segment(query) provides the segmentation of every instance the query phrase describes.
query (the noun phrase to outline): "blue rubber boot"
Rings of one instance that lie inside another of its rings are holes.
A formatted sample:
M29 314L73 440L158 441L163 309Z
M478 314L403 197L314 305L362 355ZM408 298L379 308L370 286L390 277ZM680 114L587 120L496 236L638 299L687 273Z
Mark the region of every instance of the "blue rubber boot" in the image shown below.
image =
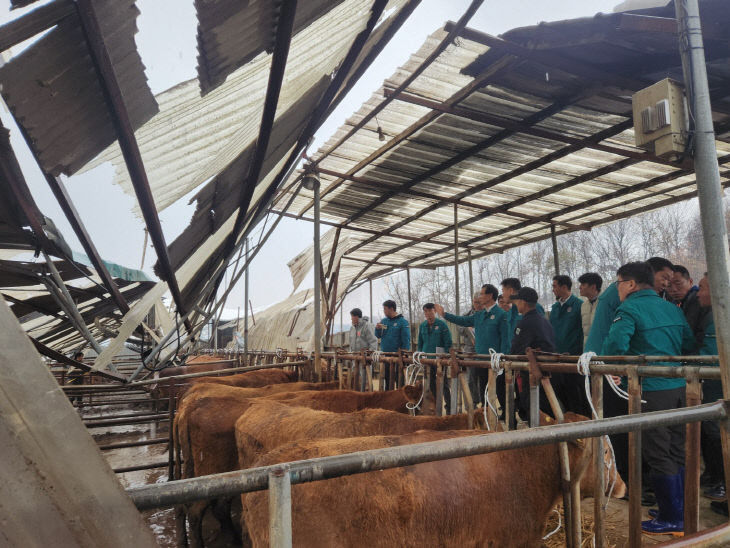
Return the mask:
M653 519L642 522L642 531L649 534L671 534L675 536L683 536L683 524L684 480L682 471L674 475L655 475L651 477L659 508L657 517Z
M684 496L685 486L685 467L683 466L679 468L679 473L681 477L682 484L681 485L682 496ZM659 514L659 510L651 508L648 513L652 518L656 518Z

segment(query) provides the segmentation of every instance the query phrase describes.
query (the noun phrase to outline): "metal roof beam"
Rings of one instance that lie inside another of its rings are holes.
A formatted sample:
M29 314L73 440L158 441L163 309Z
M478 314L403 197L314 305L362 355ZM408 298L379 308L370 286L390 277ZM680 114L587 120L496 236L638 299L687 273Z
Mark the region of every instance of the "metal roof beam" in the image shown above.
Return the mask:
M694 190L680 196L672 197L666 199L643 207L613 215L606 219L585 223L580 226L579 230L588 230L597 226L611 223L622 219L670 205L696 197L698 191ZM478 255L472 258L481 258L496 253L502 253L510 249L547 239L549 236L541 235L530 239L518 242L518 244L494 248L491 252ZM575 231L576 230L563 229L565 230L556 231L556 235L564 235ZM634 200L630 200L623 203L611 207L618 208L630 204ZM726 180L721 183L723 188L730 188L730 180ZM690 185L696 184L692 181Z
M289 178L290 172L295 167L295 163L308 146L322 121L326 119L357 82L417 7L421 0L409 0L407 4L401 9L376 42L364 57L343 87L346 78L358 59L371 36L380 17L387 4L382 2L373 4L371 16L365 28L355 39L347 55L343 61L318 107L285 164L271 183L270 187L259 202L259 210L254 219L269 206L269 202L281 182ZM290 186L296 184L300 177L296 177ZM272 201L277 204L282 193Z
M118 140L143 216L157 255L161 269L179 313L184 316L186 308L167 252L167 246L141 155L130 119L102 33L92 0L77 0L75 4L86 39L88 48L96 70L116 131ZM192 325L187 321L186 328L191 331Z
M452 204L487 212L496 213L496 208L493 206L488 206L475 202L453 197L447 197L411 189L398 193L401 194ZM341 173L331 170L319 168L319 173L343 179L348 181L381 189L399 189L397 183L392 183ZM516 212L507 212L506 215L529 220L535 218L529 215ZM383 169L381 165L377 169Z
M511 129L517 133L521 133L567 144L581 144L583 139L578 137L572 137L566 134L544 129L508 118L476 111L466 108L456 107L410 94L402 93L396 98L401 101L429 108L458 117L472 120L506 129ZM677 164L667 159L662 158L650 153L597 143L592 143L589 148L603 152L629 157L660 164L676 166ZM393 90L385 89L385 95L391 94ZM630 111L625 116L631 116Z
M240 199L238 213L232 230L223 249L224 262L228 262L230 256L234 253L239 234L243 228L247 215L248 208L263 167L271 135L288 58L297 6L297 0L284 0L280 8L276 29L276 36L273 50L265 100L256 144L249 167L248 175L244 184L244 189Z
M587 143L598 142L623 131L632 125L631 119L623 122L584 139L580 144L569 145L517 168L457 194L454 198L462 198L482 191L507 181L515 177L534 170L584 147ZM450 167L488 147L514 133L506 129L486 140L477 144L455 158L428 171L425 175L429 175L445 165ZM430 206L411 216L383 230L379 235L387 235L407 224L420 218L437 209L437 206ZM566 105L572 102L568 99L554 104L538 112L527 118L532 123L536 123L562 109ZM349 249L346 253L351 253L375 240L380 236L375 236ZM400 192L427 178L423 175L401 187ZM385 201L382 198L368 208L373 209ZM587 92L582 92L578 97L583 97Z
M562 216L603 202L608 201L646 189L691 174L692 170L678 170L678 171L651 179L593 199L570 206L558 212L543 215L542 219L548 221L555 216ZM530 226L531 223L520 223L466 241L467 244L492 238ZM572 222L582 217L594 215L603 211L629 205L638 199L634 197L626 201L582 214L570 219ZM693 183L683 184L669 190L664 189L653 193L640 199L662 195ZM561 231L560 234L578 230L584 230L591 224L573 224L574 229ZM720 163L730 161L730 155L719 158ZM642 210L631 210L627 216L636 214ZM730 171L726 170L720 173L724 176L730 175ZM542 230L540 228L536 228L532 231ZM610 221L601 221L602 224ZM492 251L492 253L501 251Z
M368 206L357 211L344 222L347 226L373 209L383 204L399 193L427 180L433 176L457 165L463 161L512 136L515 132L508 129L504 129L485 139L430 169L404 184L397 189L385 193ZM570 95L527 117L523 123L530 125L538 123L562 110L577 100L586 96L591 91L582 91L575 95ZM391 227L387 231L396 230ZM469 191L465 195L473 193Z
M481 5L484 0L473 0L464 14L438 46L405 80L394 92L396 95L405 89L436 60L458 35ZM379 148L347 172L353 174L388 151L436 118L440 114L435 112L426 115ZM448 101L456 103L464 99L473 91L482 86L502 70L509 67L515 61L514 57L499 54L491 65L489 69L481 74L470 84L451 97ZM340 139L314 160L316 166L348 140L381 112L394 98L387 97L369 112ZM337 188L342 181L338 181L322 192L320 199L325 198L329 193ZM312 200L299 212L300 216L305 214L314 204Z

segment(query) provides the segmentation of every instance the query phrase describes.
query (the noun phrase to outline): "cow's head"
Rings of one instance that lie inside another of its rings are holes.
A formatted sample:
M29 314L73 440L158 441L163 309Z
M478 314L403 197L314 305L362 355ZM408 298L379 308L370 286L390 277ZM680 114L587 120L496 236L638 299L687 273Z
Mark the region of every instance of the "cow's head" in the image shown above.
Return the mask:
M423 390L423 383L420 381L413 385L405 385L403 388L403 392L405 396L410 404L415 405L421 398Z

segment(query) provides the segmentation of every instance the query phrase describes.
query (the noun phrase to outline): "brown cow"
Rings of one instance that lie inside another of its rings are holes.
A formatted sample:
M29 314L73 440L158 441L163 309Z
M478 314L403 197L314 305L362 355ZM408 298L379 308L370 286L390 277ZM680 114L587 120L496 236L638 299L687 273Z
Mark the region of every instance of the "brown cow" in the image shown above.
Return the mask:
M235 422L255 399L241 388L217 384L199 384L190 388L181 402L174 423L175 443L182 460L181 473L184 478L229 471L237 469L237 454L235 442ZM398 390L384 392L364 393L349 391L317 391L274 394L266 397L292 405L327 410L350 412L368 408L380 408L407 413L406 403L415 403L420 396L421 386L406 386ZM210 508L214 515L206 511L210 506L207 501L192 504L187 509L193 546L201 545L203 532L202 520L207 515L212 526L206 528L215 532L218 522L225 534L215 536L222 539L231 532L226 523L230 516L229 503L225 500L216 502L214 507Z
M560 498L560 474L557 444L553 444L428 463L291 486L293 543L305 547L336 546L456 546L538 546L549 514ZM470 436L479 433L462 431L421 431L399 436L378 436L297 442L281 446L257 461L256 466L348 453L358 451ZM268 491L243 494L243 516L254 546L264 547L269 545ZM585 453L590 451L591 443L569 443L571 475L580 476Z
M434 416L410 416L382 409L369 409L348 413L340 413L288 406L295 398L283 402L271 401L267 398L255 400L236 422L235 432L240 470L248 468L262 455L281 445L298 440L307 440L336 437L342 438L372 435L402 434L423 430L460 430L469 428L468 414L462 414L438 417ZM478 429L485 430L483 414L478 410L473 412L473 422Z
M286 371L279 369L265 369L246 372L226 377L195 377L175 381L176 394L184 393L191 385L209 382L216 382L232 386L247 387L261 387L272 384L288 383L297 382L299 374L298 370ZM153 397L169 398L169 383L163 379L166 377L191 373L213 372L223 369L230 368L232 364L228 363L219 368L217 364L202 364L163 369L160 373L160 382L153 390Z

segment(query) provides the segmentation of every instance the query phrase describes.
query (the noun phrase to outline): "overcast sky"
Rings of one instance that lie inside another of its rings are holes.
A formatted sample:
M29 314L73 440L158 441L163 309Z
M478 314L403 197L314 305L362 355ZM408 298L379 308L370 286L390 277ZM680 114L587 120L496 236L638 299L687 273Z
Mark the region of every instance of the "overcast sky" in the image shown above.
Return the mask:
M192 0L138 0L141 13L138 22L139 32L136 39L153 93L157 94L181 82L196 77L196 19ZM140 268L143 243L143 222L130 213L135 200L111 183L112 168L107 165L67 180L68 190L89 232L104 258L134 268ZM318 132L310 151L315 151L410 55L418 49L428 35L449 20L456 21L470 3L465 0L424 0L369 70ZM284 219L252 264L250 283L252 304L256 310L287 298L293 286L285 263L311 243L312 223ZM537 24L541 22L588 16L612 11L618 0L514 0L510 2L487 0L468 25L496 36L512 28ZM11 129L14 147L32 192L41 210L56 222L73 249L83 250L22 141L9 114L0 107L0 115L5 126ZM163 211L160 216L167 241L172 242L188 223L194 208L186 204L193 192L189 196ZM368 307L367 288L346 298L345 310L360 305L365 312ZM243 286L241 282L227 302L228 316L235 316L237 306L243 306ZM9 0L0 0L0 24L29 9L9 11ZM152 276L151 267L156 258L151 246L147 250L144 269ZM385 296L382 282L375 285L375 301L380 303Z

